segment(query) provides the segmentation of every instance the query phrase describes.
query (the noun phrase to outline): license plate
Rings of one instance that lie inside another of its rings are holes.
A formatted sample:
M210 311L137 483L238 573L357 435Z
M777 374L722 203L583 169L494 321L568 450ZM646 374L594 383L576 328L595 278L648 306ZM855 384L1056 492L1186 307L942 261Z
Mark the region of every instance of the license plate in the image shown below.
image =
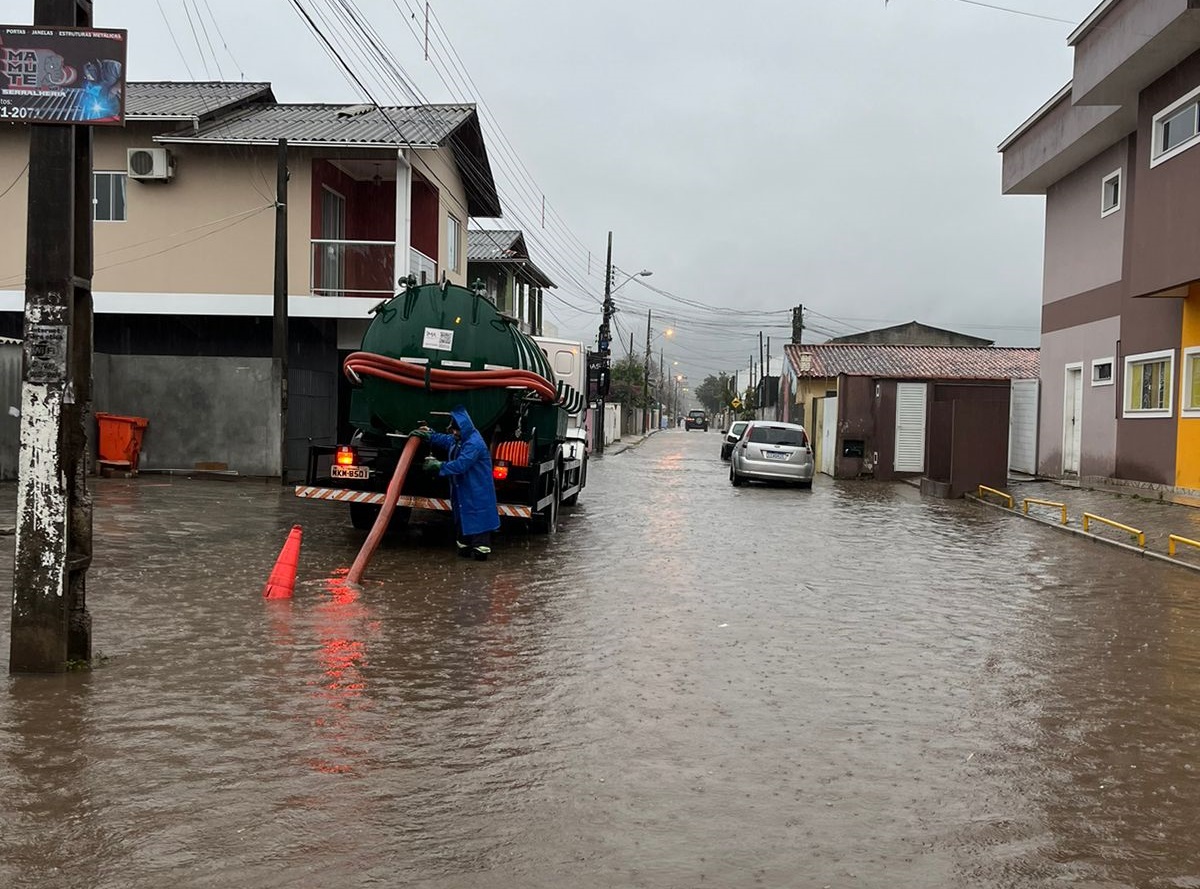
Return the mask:
M352 466L345 466L333 465L331 468L331 478L358 480L368 480L370 477L370 471L368 467Z
M763 455L767 460L782 461L786 461L790 455L786 452L768 451L764 451Z

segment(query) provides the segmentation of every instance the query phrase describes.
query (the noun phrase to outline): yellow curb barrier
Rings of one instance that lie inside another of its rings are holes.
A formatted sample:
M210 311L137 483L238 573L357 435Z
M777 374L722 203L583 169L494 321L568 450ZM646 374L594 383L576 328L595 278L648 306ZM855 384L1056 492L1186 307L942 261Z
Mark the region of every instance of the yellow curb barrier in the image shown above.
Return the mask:
M1082 527L1084 532L1089 532L1089 522L1095 521L1126 532L1136 537L1138 541L1138 545L1143 548L1146 546L1145 535L1143 531L1101 516L1085 512L1082 515Z
M982 485L978 485L978 496L983 499L985 492L998 496L1006 501L1008 508L1014 508L1014 502L1012 496L1002 491Z
M1168 552L1170 556L1175 556L1177 544L1182 544L1194 547L1200 549L1200 541L1195 540L1183 537L1179 535L1169 534Z
M1025 515L1029 515L1029 505L1034 504L1057 508L1061 510L1061 524L1067 525L1068 521L1068 514L1066 504L1059 502L1034 498L1024 498L1022 502L1023 504L1023 511Z

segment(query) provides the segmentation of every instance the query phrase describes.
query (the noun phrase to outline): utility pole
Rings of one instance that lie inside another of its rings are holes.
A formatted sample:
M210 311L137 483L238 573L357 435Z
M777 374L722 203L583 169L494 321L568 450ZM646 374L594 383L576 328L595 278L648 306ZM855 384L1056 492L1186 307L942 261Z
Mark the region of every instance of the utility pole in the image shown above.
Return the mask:
M803 320L803 304L793 307L792 316L792 344L801 345L804 325Z
M766 380L765 385L766 393L764 397L768 400L768 406L777 408L776 399L772 398L770 392L772 376L770 372L771 366L770 337L766 337L766 358L765 362L766 374L765 372ZM777 419L772 411L772 419Z
M288 313L287 222L287 194L288 180L287 157L287 140L280 138L277 144L277 183L274 258L273 345L273 364L278 365L280 377L280 410L279 431L280 435L281 483L287 485L288 379Z
M648 309L647 314L646 345L644 364L644 374L643 397L644 402L643 415L643 436L649 432L650 404L649 398L650 394L649 387L651 338L651 319L652 311Z
M91 284L93 269L92 210L92 127L76 124L39 124L31 127L28 182L27 258L16 526L9 672L63 673L70 662L91 660L91 619L86 607L86 573L92 558L92 499L87 487L87 434L92 421L93 302ZM91 27L91 0L35 0L34 24L45 27Z
M607 392L606 384L611 364L611 333L610 322L614 311L612 299L612 232L609 230L607 240L607 254L605 274L604 300L602 310L602 318L599 330L597 343L598 347L597 364L599 368L598 372L597 403L597 427L593 443L593 451L598 454L603 454L605 443L605 399Z
M759 332L759 366L757 400L758 407L756 413L758 419L766 419L763 413L765 406L766 399L765 386L765 381L768 371L764 364L763 345L763 334L761 330Z
M664 392L663 393L664 371L664 357L663 350L660 346L660 363L658 383L656 387L656 401L661 411ZM661 415L657 425L662 426Z

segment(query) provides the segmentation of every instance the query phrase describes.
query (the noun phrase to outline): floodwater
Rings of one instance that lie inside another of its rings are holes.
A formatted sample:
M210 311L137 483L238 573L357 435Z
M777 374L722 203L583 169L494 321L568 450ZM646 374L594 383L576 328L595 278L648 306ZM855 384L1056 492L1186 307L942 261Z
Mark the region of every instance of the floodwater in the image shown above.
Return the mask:
M96 563L88 578L100 666L89 674L0 679L0 885L8 887L575 887L1200 887L1200 588L1195 577L965 503L924 500L909 486L818 480L814 491L729 486L716 434L669 432L592 464L590 485L555 537L504 536L487 564L456 559L445 536L414 532L382 548L361 591L339 582L359 543L340 506L297 501L273 485L157 479L97 482ZM293 521L306 529L295 600L264 602L260 588ZM0 657L8 658L8 606L0 612Z

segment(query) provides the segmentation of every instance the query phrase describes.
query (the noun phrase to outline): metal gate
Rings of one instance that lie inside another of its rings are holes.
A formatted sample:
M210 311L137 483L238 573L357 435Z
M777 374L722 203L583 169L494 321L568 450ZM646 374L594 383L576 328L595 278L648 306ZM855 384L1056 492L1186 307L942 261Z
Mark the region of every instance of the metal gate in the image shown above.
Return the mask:
M838 397L827 397L821 400L823 413L822 422L822 434L820 471L831 476L835 476L836 462L836 446L838 411Z
M1009 469L1014 471L1032 475L1037 473L1039 390L1039 380L1034 379L1013 380L1011 384L1009 442Z
M926 411L927 387L926 383L896 383L896 426L894 464L894 472L924 472L925 464Z
M336 444L337 414L337 377L333 372L291 367L288 372L287 463L285 480L303 479L307 462L309 445L332 445Z

